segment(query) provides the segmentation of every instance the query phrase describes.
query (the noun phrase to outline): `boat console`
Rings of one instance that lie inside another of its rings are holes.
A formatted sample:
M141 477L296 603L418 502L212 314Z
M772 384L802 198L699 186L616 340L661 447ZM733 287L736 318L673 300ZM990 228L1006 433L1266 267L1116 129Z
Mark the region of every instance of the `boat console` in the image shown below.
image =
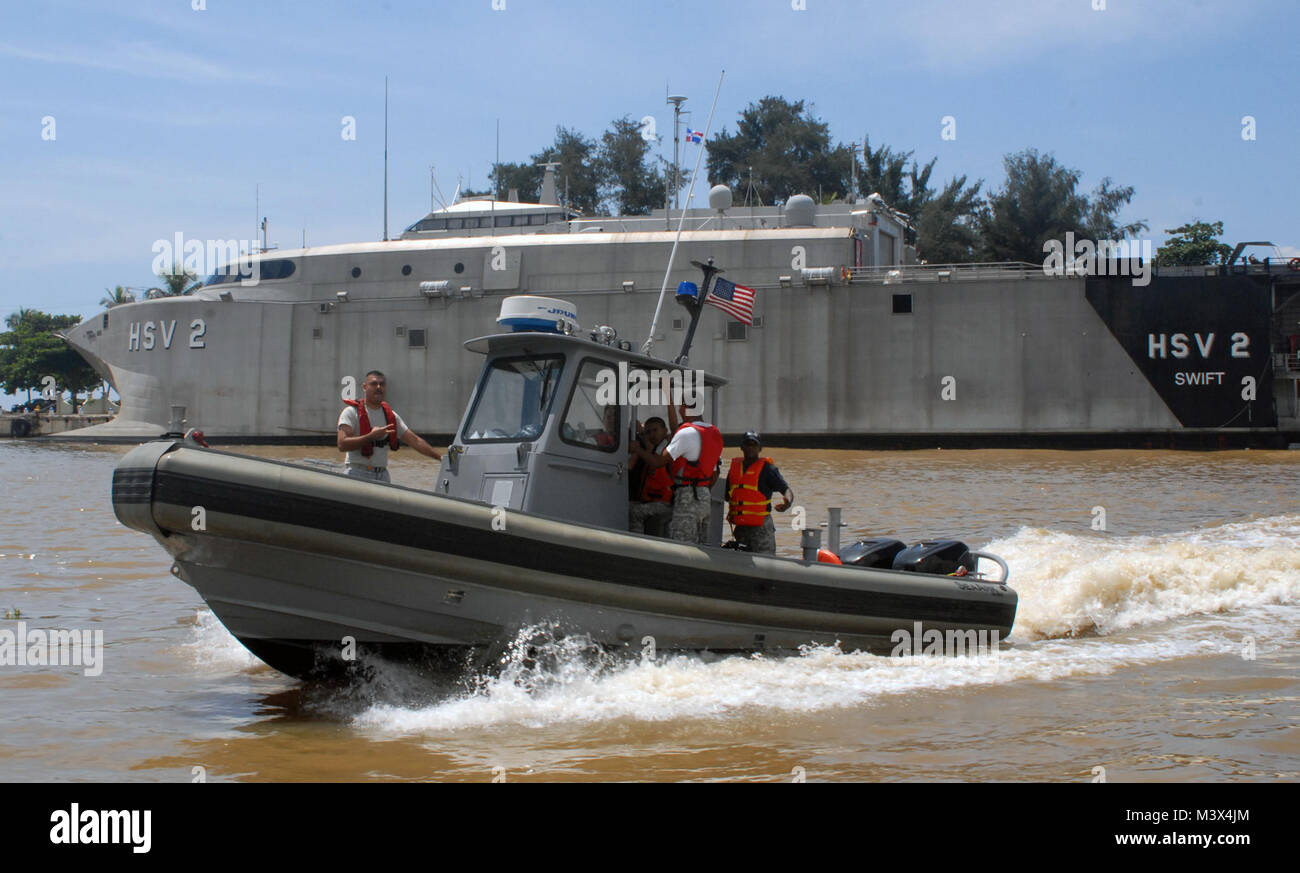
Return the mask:
M582 331L574 305L565 301L527 295L504 300L498 322L514 331L466 341L465 348L486 355L482 372L436 481L436 493L484 503L498 508L627 531L629 487L628 459L638 417L663 413L663 405L636 402L669 399L675 384L688 404L700 404L708 421L717 407L716 391L726 380L638 352L611 327ZM715 487L711 545L721 544L724 487Z

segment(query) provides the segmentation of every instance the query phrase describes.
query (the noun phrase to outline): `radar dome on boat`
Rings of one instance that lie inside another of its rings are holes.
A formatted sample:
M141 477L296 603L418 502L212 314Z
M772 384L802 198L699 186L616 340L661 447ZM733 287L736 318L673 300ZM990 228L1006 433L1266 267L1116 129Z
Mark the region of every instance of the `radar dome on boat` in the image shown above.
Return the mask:
M572 333L579 330L576 308L572 303L558 299L528 295L515 295L503 300L497 321L500 325L510 327L514 332L531 331L561 333Z
M733 197L731 189L725 185L718 184L712 187L708 193L708 199L709 207L716 211L724 211L730 209L733 204Z
M790 227L810 227L814 225L815 205L811 197L801 194L797 194L790 197L786 203L785 210L786 224Z

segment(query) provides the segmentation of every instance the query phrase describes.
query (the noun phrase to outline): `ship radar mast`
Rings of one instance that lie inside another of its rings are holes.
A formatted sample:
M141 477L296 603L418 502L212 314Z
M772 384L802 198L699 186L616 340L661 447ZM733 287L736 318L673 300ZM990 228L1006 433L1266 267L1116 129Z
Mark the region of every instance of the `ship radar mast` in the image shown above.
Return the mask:
M559 205L555 181L555 169L560 167L561 163L552 161L536 165L543 168L544 172L540 195L538 200L539 204L552 205Z

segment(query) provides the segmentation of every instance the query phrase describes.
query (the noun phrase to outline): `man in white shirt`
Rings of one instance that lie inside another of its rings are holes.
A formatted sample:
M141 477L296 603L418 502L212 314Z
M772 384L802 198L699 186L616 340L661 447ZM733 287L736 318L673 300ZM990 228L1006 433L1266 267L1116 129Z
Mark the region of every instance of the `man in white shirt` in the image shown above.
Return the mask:
M409 429L401 418L385 401L386 378L382 372L374 370L367 373L363 383L364 401L345 401L346 405L339 417L337 444L338 451L346 453L345 474L353 477L388 483L392 480L387 468L388 451L399 449L399 440L427 457L440 461L442 456L417 434Z
M707 543L710 512L710 489L716 480L722 449L722 437L717 428L702 421L699 413L684 405L679 407L669 407L669 418L675 432L666 447L657 455L637 446L632 449L649 470L667 465L672 474L674 490L668 537L681 542Z

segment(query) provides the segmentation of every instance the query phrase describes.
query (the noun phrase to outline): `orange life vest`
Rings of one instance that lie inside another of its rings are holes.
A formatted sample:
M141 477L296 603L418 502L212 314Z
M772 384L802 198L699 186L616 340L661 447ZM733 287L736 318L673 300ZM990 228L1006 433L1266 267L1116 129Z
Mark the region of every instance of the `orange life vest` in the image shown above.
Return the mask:
M682 485L705 485L712 479L723 450L723 438L717 427L687 421L679 427L678 432L684 427L693 427L701 436L701 448L698 460L694 462L687 461L684 455L673 460L669 466L675 483Z
M745 470L743 458L733 458L727 478L729 507L728 520L738 527L761 526L771 512L771 498L764 496L758 488L759 477L766 464L772 463L770 458L760 458L749 468Z
M672 503L672 490L673 480L667 464L654 469L645 471L638 497L639 502L657 502Z
M368 435L372 429L364 400L345 400L344 402L357 410L359 419L359 429L358 436ZM381 406L385 417L386 425L391 425L395 428L388 438L389 448L395 452L400 448L396 433L396 419L395 414L389 405L381 400ZM374 451L374 443L368 442L361 447L360 451L363 456L368 458L372 456Z

